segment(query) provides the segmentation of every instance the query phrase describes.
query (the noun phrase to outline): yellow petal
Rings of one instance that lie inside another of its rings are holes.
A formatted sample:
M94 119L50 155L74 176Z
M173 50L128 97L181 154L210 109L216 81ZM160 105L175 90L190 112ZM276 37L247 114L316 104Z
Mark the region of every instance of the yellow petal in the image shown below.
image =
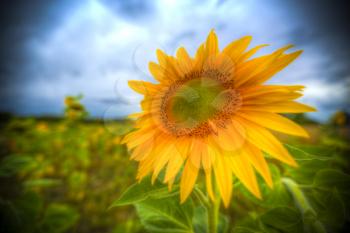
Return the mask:
M254 106L261 105L272 104L277 102L288 101L292 101L304 95L300 93L285 93L281 94L273 93L274 94L258 97L260 98L255 98L243 99L243 101L242 101L244 106L248 106L252 105Z
M297 57L300 51L294 53L283 55L284 51L292 47L292 45L288 45L270 54L258 57L250 60L244 63L238 65L236 73L236 87L257 85L265 81L273 75L282 69L286 66Z
M296 102L292 101L287 101L283 102L276 102L270 103L263 105L254 105L242 106L241 109L243 111L262 111L280 113L298 113L309 112L313 112L317 111L316 109L310 106Z
M273 183L270 172L268 166L268 165L261 151L257 148L249 143L247 143L244 149L243 154L245 154L249 161L253 166L259 173L263 178L270 188L274 187L273 186Z
M261 198L261 194L257 183L256 176L253 169L252 168L247 157L242 154L228 154L224 156L227 157L230 161L229 163L233 172L237 177L251 193L253 193L256 197Z
M215 58L212 63L214 69L220 70L221 73L225 74L233 74L236 67L236 63L227 55L223 53L219 53ZM228 75L224 77L223 82L228 82L232 81L232 79L231 75Z
M198 171L199 169L198 167L193 165L193 163L189 160L187 160L182 175L180 183L180 201L181 203L185 202L185 201L192 191L198 175Z
M139 166L138 175L138 179L141 179L148 174L153 170L153 174L152 181L153 183L158 175L158 170L159 168L161 170L164 166L164 161L166 164L167 157L165 156L158 156L163 154L159 152L161 152L169 147L166 146L169 139L165 140L168 136L162 133L159 133L154 137L153 142L154 146L150 148L152 149L151 150L147 155L147 156L140 161Z
M162 68L165 68L170 65L169 62L170 64L169 60L169 56L162 51L163 50L157 49L156 53L157 57L159 63Z
M186 138L178 138L176 142L175 143L176 150L179 154L184 160L187 159L188 156L191 148L192 142Z
M180 77L180 74L179 69L177 66L176 60L173 57L169 56L159 49L157 49L156 54L157 52L157 56L160 66L166 71L166 75L168 75L172 77L172 79L176 79Z
M213 165L214 172L217 186L223 200L224 206L228 207L231 198L232 190L232 174L226 155L217 155L216 158L215 162Z
M285 68L288 65L292 62L298 57L299 57L302 52L301 50L289 54L283 55L281 56L266 69L262 72L251 78L249 80L245 85L255 85L263 83L269 79L278 72Z
M154 130L147 129L143 129L141 130L136 130L130 133L123 138L122 143L124 144L125 142L130 149L139 145L154 137L156 132L154 132Z
M236 79L235 85L237 88L241 88L241 86L246 86L246 83L252 78L259 74L265 70L276 60L279 55L279 54L272 53L272 54L261 56L250 60L241 64L238 64L237 69L235 73Z
M173 77L167 77L165 69L163 68L159 65L153 62L149 62L149 69L152 75L155 79L161 83L166 82L168 82Z
M269 154L273 157L289 165L293 166L297 166L296 162L286 149L283 146L276 137L272 135L269 131L262 127L252 122L238 116L235 117L246 127L245 128L247 135L247 140L254 145Z
M227 125L226 128L218 130L218 135L213 135L213 138L217 144L218 145L219 145L222 150L229 151L235 151L241 149L242 145L244 144L245 138L244 128L237 122L233 121L232 123Z
M202 69L203 65L206 60L205 51L205 46L203 43L197 50L195 57L194 66L194 70L198 70Z
M154 98L146 97L141 101L140 105L141 103L141 109L144 111L151 111L154 104L155 103L153 103L155 99Z
M192 71L193 66L192 61L192 60L185 49L185 48L182 47L178 49L176 54L178 65L179 63L179 68L181 69L182 73L182 74L186 74Z
M268 46L268 44L265 44L257 46L242 54L239 58L238 63L242 62L248 59L252 56L262 48Z
M157 155L154 164L154 171L152 177L152 183L154 183L160 172L166 165L172 157L173 154L172 153L174 147L168 142L166 143L165 141L164 145L159 147L159 149L154 152Z
M207 38L205 47L206 51L206 56L209 57L217 54L219 51L218 39L214 30L213 31L212 29Z
M143 114L135 121L135 128L157 128L157 123L152 115L153 114L147 113L145 110Z
M131 154L131 155L130 159L138 161L142 161L154 148L154 141L152 137L151 139L136 147Z
M224 48L223 53L225 54L235 63L237 60L242 54L246 49L250 43L250 42L252 38L251 36L245 36L231 43L226 47Z
M243 105L250 105L265 104L273 102L280 102L293 100L298 98L304 95L300 92L296 91L290 91L289 89L285 88L277 88L273 89L269 88L264 89L266 88L260 87L262 88L254 88L256 89L251 88L250 90L244 89L246 90L240 90L240 93L243 100Z
M189 161L192 162L193 165L199 168L201 167L201 165L202 157L203 153L208 153L204 151L207 150L207 147L205 143L200 139L195 138L193 139L192 140L192 144L191 151L189 155Z
M279 85L257 85L259 86L254 86L244 87L238 90L244 99L270 95L271 94L279 94L292 93L302 91L305 87L306 86L298 85L283 85L285 86Z
M143 160L139 163L138 172L136 178L139 180L141 180L151 172L153 168L154 161L156 157L155 155L151 153L149 156L148 156Z
M157 86L149 82L142 81L130 80L129 82L128 80L128 85L135 91L139 93L144 95L148 95L154 93L156 93L158 90Z
M249 111L239 112L238 114L246 119L247 119L261 126L277 131L288 134L304 137L308 137L308 133L300 126L287 118L274 113L264 112Z
M127 118L130 119L136 119L141 117L145 115L145 113L141 112L137 113L133 113L128 115Z
M208 195L212 201L215 201L215 196L213 191L212 182L212 177L211 172L212 174L211 170L207 170L205 173L206 182L206 186Z
M171 158L168 163L165 175L164 182L167 182L176 177L177 174L181 168L184 162L184 160L182 157L178 152L174 152Z
M176 177L172 178L168 181L168 191L170 192L172 189L173 183L174 185L175 178Z
M203 169L205 170L209 170L211 169L212 163L211 157L208 150L207 145L206 147L206 144L202 150L201 158L202 164Z

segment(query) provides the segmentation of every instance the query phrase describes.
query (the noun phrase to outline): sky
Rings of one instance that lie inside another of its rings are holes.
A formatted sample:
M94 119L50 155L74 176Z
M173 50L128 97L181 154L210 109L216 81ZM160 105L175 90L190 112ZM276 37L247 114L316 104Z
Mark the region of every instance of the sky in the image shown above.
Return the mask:
M163 0L153 1L131 0L127 1L105 0L48 1L44 0L22 1L8 1L1 1L0 28L2 29L0 43L0 76L1 80L0 93L0 111L21 115L59 115L63 113L63 100L66 95L84 94L83 102L93 118L120 118L140 109L139 104L141 97L132 91L127 85L127 80L153 80L147 69L149 61L155 61L155 50L160 48L173 55L178 47L185 46L193 56L198 45L203 42L211 29L215 29L222 48L233 40L246 35L253 35L252 45L270 44L257 55L267 53L287 44L294 44L296 49L304 49L302 56L272 79L269 83L290 84L301 84L306 86L305 95L300 101L317 107L319 111L309 116L319 120L325 120L337 109L350 109L350 62L348 15L343 1L259 0L223 0L207 1Z

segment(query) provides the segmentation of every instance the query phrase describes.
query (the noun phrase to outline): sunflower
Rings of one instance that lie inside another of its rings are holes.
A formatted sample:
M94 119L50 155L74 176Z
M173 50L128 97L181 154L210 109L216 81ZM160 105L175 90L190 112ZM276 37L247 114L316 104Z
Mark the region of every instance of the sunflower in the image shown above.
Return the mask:
M246 50L252 38L248 36L236 40L220 51L216 34L212 29L206 40L198 49L194 57L190 56L183 47L178 49L175 56L170 56L157 49L158 64L150 61L149 70L157 82L153 83L142 81L129 81L129 87L145 96L141 103L142 112L130 115L135 119L135 130L128 134L123 140L131 151L131 158L139 162L137 180L151 174L153 182L164 169L164 181L171 188L177 175L181 173L180 182L180 198L183 203L192 191L200 172L204 175L208 196L215 200L215 186L227 207L229 203L232 191L233 177L237 178L256 198L262 198L254 170L260 174L269 187L274 186L264 153L291 166L297 166L296 162L280 142L269 130L304 137L308 136L304 129L279 113L298 113L316 111L312 107L293 101L302 96L303 85L268 85L264 83L298 57L302 51L285 53L291 46L284 47L261 57L251 58L257 51L267 45L262 45Z

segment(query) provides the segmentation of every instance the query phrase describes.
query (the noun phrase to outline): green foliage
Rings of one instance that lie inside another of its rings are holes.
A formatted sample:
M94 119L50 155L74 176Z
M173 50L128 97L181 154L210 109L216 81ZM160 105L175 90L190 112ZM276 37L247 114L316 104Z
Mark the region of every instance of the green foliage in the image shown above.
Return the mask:
M25 232L23 233L35 232L39 229L38 224L32 224L38 222L39 222L39 218L43 207L43 202L41 198L34 192L28 192L23 194L19 197L12 201L12 202L7 200L1 199L0 204L1 228L9 232Z
M114 210L107 212L107 208L112 202L115 194L123 190L134 181L135 167L129 160L126 148L120 142L124 133L130 130L132 124L128 121L120 122L111 122L110 126L116 125L115 132L105 128L103 122L77 122L73 124L69 121L57 120L39 120L27 118L23 119L11 119L4 127L0 137L0 224L6 232L43 232L47 233L76 231L80 233L93 232L127 232L128 228L132 232L143 231L136 218L134 212L130 207L118 211ZM127 224L126 218L130 219Z
M6 232L41 233L77 232L81 233L100 232L104 233L177 232L207 233L208 219L208 212L205 207L206 195L202 202L195 193L204 189L200 185L184 204L179 204L179 188L177 182L170 193L167 186L157 180L153 186L147 177L139 183L135 183L136 165L130 161L127 149L120 142L124 134L132 130L132 123L126 121L120 122L76 121L22 118L24 119L10 119L3 127L0 138L0 222L1 230ZM285 138L286 147L299 164L298 168L288 167L273 159L268 157L269 166L275 186L271 190L258 175L258 180L263 198L260 200L254 197L239 181L235 179L232 201L227 209L222 208L217 232L250 233L276 233L305 232L309 233L342 232L345 224L349 224L350 196L350 166L348 141L336 130L314 125L308 130L314 132L310 140Z
M208 211L202 206L198 206L194 208L194 215L192 220L193 222L193 231L196 233L207 233L208 225ZM220 214L217 228L217 232L219 233L223 233L228 232L228 219L225 215L221 214Z
M79 217L79 214L75 209L63 204L53 203L47 207L42 222L40 226L42 232L46 232L59 233L64 232L76 223Z
M269 162L274 182L274 189L268 189L265 184L261 182L261 187L264 199L260 200L255 199L241 184L236 185L236 196L232 204L232 212L236 214L236 218L232 218L231 221L235 221L233 228L233 232L271 233L278 232L301 232L314 233L341 232L346 222L349 222L350 184L349 174L344 172L349 170L348 148L338 146L344 143L344 139L340 137L333 137L338 143L328 144L316 144L295 143L293 146L287 143L286 147L299 164L299 168L290 168L276 163L278 166L270 165L275 163L273 159ZM326 134L322 137L328 137Z
M313 196L316 203L315 202L315 206L317 209L317 214L320 221L333 228L338 228L342 226L345 222L346 220L346 208L342 198L340 196L337 190L335 188L333 191L319 192L315 191Z
M183 204L179 205L178 187L174 187L173 191L169 192L167 186L165 186L157 180L154 185L151 184L151 180L148 178L131 186L122 194L120 198L113 203L110 208L120 206L132 204L136 207L139 216L143 225L151 232L157 232L164 233L171 232L175 233L188 232L192 232L192 221L194 208L191 198Z
M156 181L154 185L152 185L149 177L140 182L132 185L122 194L120 198L113 203L110 208L123 206L126 205L134 205L142 224L149 232L162 233L207 233L208 217L207 209L203 207L203 203L196 201L194 197L190 197L185 203L179 205L179 191L177 186L173 187L173 190L169 192L166 186L158 181ZM224 216L220 216L218 228L218 233L223 233L227 232L227 218ZM201 192L197 187L195 192Z
M328 190L333 188L337 188L338 190L342 190L339 192L346 194L350 194L350 175L348 175L338 170L332 169L323 169L317 173L314 179L314 181L313 186L317 188Z
M20 171L24 171L29 170L35 167L36 163L34 159L32 157L23 155L12 155L5 157L0 165L0 177L10 177L16 174Z
M178 197L171 197L162 198L158 199L150 198L136 204L136 208L141 221L147 230L151 232L167 233L174 232L172 233L192 232L193 205L191 200L189 200L185 203L179 206L179 201Z
M117 206L121 206L125 205L134 204L141 202L147 199L157 199L174 196L178 193L178 187L176 186L170 191L169 192L168 187L163 184L159 182L155 182L155 184L151 185L150 186L151 181L148 177L147 179L144 179L139 183L131 185L121 196L119 199L114 202L113 203L110 208Z
M299 232L303 232L303 226L302 217L300 213L296 210L292 208L286 207L278 207L271 209L266 212L261 216L261 220L265 226L267 232L275 230L278 232L295 233Z

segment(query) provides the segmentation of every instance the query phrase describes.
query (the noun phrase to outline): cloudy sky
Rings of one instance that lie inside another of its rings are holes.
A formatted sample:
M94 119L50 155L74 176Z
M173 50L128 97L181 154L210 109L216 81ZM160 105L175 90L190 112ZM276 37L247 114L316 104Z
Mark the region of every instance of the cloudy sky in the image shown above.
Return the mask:
M155 48L163 48L167 53L174 54L177 47L184 46L193 54L198 44L202 42L211 29L215 29L219 37L221 49L231 41L245 35L253 35L252 46L263 43L269 43L269 47L262 51L259 55L290 43L295 44L295 48L304 50L302 57L272 79L270 83L302 84L307 86L302 102L316 106L320 111L311 115L317 119L325 119L337 109L349 109L350 62L348 15L342 1L310 1L250 0L226 0L206 1L164 0L152 1L132 0L128 1L104 0L50 1L42 0L24 1L1 1L1 41L0 74L1 78L0 95L0 110L23 115L57 115L63 113L63 100L66 95L84 94L84 103L93 117L121 117L138 110L140 97L132 92L126 85L128 79L136 79L151 80L147 67L150 60L155 60Z

